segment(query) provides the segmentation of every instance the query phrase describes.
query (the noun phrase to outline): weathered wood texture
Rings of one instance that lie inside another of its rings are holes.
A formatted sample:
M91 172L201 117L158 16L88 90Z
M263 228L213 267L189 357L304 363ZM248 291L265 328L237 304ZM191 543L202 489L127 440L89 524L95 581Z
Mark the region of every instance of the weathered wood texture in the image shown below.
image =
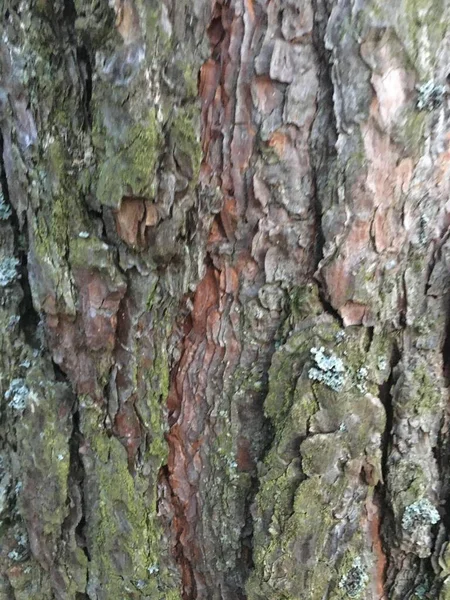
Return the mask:
M345 600L450 599L448 376L449 362L450 202L450 4L441 0L0 0L0 113L1 169L0 226L0 600Z

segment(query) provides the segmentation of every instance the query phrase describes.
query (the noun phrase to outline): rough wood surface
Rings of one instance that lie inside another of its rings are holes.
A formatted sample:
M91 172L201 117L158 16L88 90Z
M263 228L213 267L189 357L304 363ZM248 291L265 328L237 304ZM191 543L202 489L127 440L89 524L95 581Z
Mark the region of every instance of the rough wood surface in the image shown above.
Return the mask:
M0 600L346 600L450 600L448 378L449 374L450 190L450 4L439 0L0 0L0 135L1 149L0 257Z

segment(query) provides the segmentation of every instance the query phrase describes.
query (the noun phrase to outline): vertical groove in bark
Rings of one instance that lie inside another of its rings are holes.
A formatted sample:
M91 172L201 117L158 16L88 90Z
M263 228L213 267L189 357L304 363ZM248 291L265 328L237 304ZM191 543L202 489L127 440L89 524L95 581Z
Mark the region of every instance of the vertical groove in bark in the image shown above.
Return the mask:
M322 204L323 196L336 194L336 186L330 181L335 172L336 151L335 147L336 141L336 124L333 106L333 86L331 74L331 52L325 48L325 38L326 28L329 17L329 10L325 1L321 0L313 0L312 7L314 18L312 33L312 40L319 63L318 75L319 83L319 90L317 96L317 112L311 132L310 142L312 165L314 175L315 191L313 207L316 217L315 253L316 257L315 268L316 270L323 258L325 239L322 224Z
M168 464L162 473L164 485L170 495L168 499L172 507L165 511L171 514L172 543L173 553L181 571L183 600L190 600L201 596L205 584L200 565L205 560L198 528L201 508L198 504L198 493L199 477L189 473L204 441L200 436L207 427L207 406L204 396L208 369L211 353L203 346L208 338L207 327L208 314L218 309L217 272L209 259L206 271L197 289L196 296L199 307L196 313L188 314L179 327L182 333L176 341L180 359L172 368L168 405L168 415L170 430L167 438L169 450ZM215 169L209 170L209 161L204 157L208 155L208 144L220 139L222 131L215 117L221 113L220 109L212 110L212 117L206 117L213 104L222 102L220 92L223 88L222 71L230 35L225 33L229 23L228 13L232 10L216 2L213 7L207 31L211 47L211 57L202 65L199 75L199 89L202 106L202 123L201 127L203 158L201 169L201 177L212 177L212 185L221 186L222 165L214 165ZM194 380L185 382L189 368L193 362L197 371L198 384ZM196 301L195 296L190 303L194 312ZM213 223L220 227L220 220L217 216ZM185 410L188 417L182 418Z
M379 546L379 550L382 554L381 567L378 571L378 578L377 587L380 599L389 597L386 582L386 575L389 568L390 553L389 544L389 534L395 523L386 488L386 483L388 475L388 469L387 465L388 455L392 448L392 436L394 412L393 409L393 396L392 391L395 384L396 368L400 360L400 352L395 343L391 351L391 355L389 361L389 376L387 380L380 385L379 396L386 413L386 421L385 430L381 441L382 447L381 473L382 477L375 488L374 493L374 503L377 513L377 530L375 534L377 538Z
M33 309L23 235L19 226L19 221L11 204L2 158L1 165L2 193L2 236L1 253L3 270L12 236L18 257L16 277L10 275L8 282L2 279L2 346L5 351L2 372L8 378L2 377L2 426L1 434L3 450L2 461L2 517L6 526L2 536L1 568L2 594L12 598L33 597L45 592L49 598L51 587L57 598L63 588L64 568L54 554L55 531L45 511L53 509L55 522L60 524L61 543L71 546L73 530L69 514L64 520L60 512L69 501L71 492L56 472L52 472L52 457L45 450L44 444L49 443L62 450L71 440L71 412L74 400L69 387L42 347L44 332ZM58 409L59 425L52 430L44 416L49 404L52 410ZM34 416L24 423L24 413L31 405ZM54 439L42 442L50 434ZM45 574L39 574L42 566ZM26 564L25 574L21 571ZM2 157L4 148L2 139Z
M449 385L450 345L449 325L450 319L449 302L450 298L449 289L449 282L447 281L443 291L443 303L446 315L445 332L442 347L442 373L447 399L443 412L437 445L435 449L435 457L439 467L440 479L442 483L439 496L442 521L436 536L436 540L431 559L430 572L430 593L434 593L436 597L446 599L449 593L448 568L448 546L450 526L450 497L449 474L450 443L449 426L449 412L450 404L448 400ZM437 260L445 259L445 244L448 238L448 230L440 234L440 240L434 256L433 268ZM433 271L431 267L427 281L427 293L429 290Z
M32 391L41 404L35 411L32 402L24 408L23 425L17 431L19 469L27 480L17 505L30 533L31 557L23 561L6 556L4 573L13 570L12 588L19 599L144 597L177 599L180 579L166 549L167 545L157 511L157 481L159 469L166 459L163 399L167 393L168 347L171 325L179 298L196 285L204 254L204 238L209 227L215 196L197 187L199 146L195 83L202 56L203 19L207 20L207 7L177 4L176 12L168 4L121 1L114 8L76 1L40 5L12 2L2 26L2 83L9 102L2 104L5 169L20 227L26 234L33 303L45 323L58 381L63 371L79 397L72 419L69 390L62 381ZM32 452L24 433L27 426L31 438L38 437ZM42 489L42 471L47 471L48 491ZM4 369L8 374L7 390L15 373ZM32 372L40 365L34 356Z
M311 87L305 100L301 95L301 84L293 90L285 109L287 84L293 77L292 64L283 65L289 45L279 37L281 9L277 4L215 3L209 30L213 56L202 67L200 86L203 108L204 155L203 173L220 183L224 199L223 207L213 224L208 246L211 265L196 292L192 316L193 322L183 347L183 357L175 372L173 394L179 396L169 404L179 407L169 437L172 458L169 464L169 478L177 506L183 505L183 534L176 536L190 565L184 592L187 598L232 598L244 596L244 586L252 559L246 559L245 539L250 538L252 526L247 512L255 489L256 466L269 442L262 408L267 388L267 373L280 326L285 318L284 305L290 292L311 278L314 268L314 237L313 179L308 152L309 129L314 114L316 78L308 60L314 60L310 41L312 19L310 14L300 38L305 37L305 56L299 54L299 70L307 73L305 81ZM188 382L200 372L195 398ZM283 28L291 27L288 14L283 17ZM222 530L214 524L217 517L225 524ZM189 473L190 462L201 478ZM218 359L227 366L222 372Z
M212 185L219 185L224 195L223 208L213 223L210 236L207 269L194 297L192 316L188 317L185 336L181 343L182 361L175 367L169 404L172 424L169 436L169 480L179 516L176 538L179 557L184 574L183 593L185 598L243 597L243 584L251 562L249 507L255 478L252 465L257 457L247 430L243 441L233 440L239 434L236 430L242 417L235 413L238 408L231 398L238 393L240 341L232 338L238 333L238 294L246 253L250 252L250 233L242 219L248 201L245 181L239 173L242 160L247 160L245 134L238 130L252 125L245 122L246 82L246 70L251 68L252 61L244 53L242 70L239 65L239 40L249 40L254 14L249 16L248 7L244 10L245 17L234 14L233 4L216 2L208 29L211 47L211 57L202 67L200 78L200 93L202 101L204 161L202 167L203 177ZM235 515L229 513L220 499L206 498L208 485L230 494L217 476L224 467L231 484L231 502L238 502ZM259 438L264 438L264 428L259 407L264 393L252 391L254 408L249 407L255 419L251 427ZM191 406L194 401L187 381L197 372L199 380L195 394L195 417ZM183 469L197 469L203 465L202 481L183 473ZM223 532L220 537L208 521L223 520ZM211 405L211 393L222 397L221 405L216 401ZM224 417L228 413L233 425L230 433ZM197 421L194 426L195 436L188 435L194 417ZM219 367L218 358L228 365L224 371ZM218 454L217 458L208 458L204 451ZM235 485L241 497L233 498ZM255 373L262 372L261 366L255 364ZM241 394L247 386L243 380ZM186 494L186 485L190 486L191 492ZM221 555L229 557L225 563ZM232 534L227 542L227 531Z
M82 434L80 428L80 416L78 407L76 404L72 418L73 427L69 444L70 445L71 459L69 471L72 488L71 494L73 501L73 508L76 515L76 520L74 528L77 545L81 548L88 562L90 558L87 546L85 529L86 525L86 513L84 492L83 488L85 475L83 463L80 457L80 449L82 445Z

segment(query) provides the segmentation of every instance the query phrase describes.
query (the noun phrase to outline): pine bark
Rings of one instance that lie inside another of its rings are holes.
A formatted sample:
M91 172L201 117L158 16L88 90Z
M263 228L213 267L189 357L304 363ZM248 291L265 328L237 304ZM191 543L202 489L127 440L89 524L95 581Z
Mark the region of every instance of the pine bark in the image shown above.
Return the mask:
M448 379L449 373L450 193L450 4L441 0L0 0L0 600L346 600L450 600Z

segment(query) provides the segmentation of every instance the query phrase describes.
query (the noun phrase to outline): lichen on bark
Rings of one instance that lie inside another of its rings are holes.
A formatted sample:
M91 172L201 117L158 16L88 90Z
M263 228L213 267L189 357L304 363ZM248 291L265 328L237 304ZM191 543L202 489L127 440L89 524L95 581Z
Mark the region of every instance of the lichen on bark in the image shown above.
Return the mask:
M448 272L449 112L448 108L449 6L440 0L367 1L120 0L100 3L84 0L5 0L1 6L0 69L1 194L0 199L0 598L31 599L305 600L358 598L370 600L450 597L448 578Z

